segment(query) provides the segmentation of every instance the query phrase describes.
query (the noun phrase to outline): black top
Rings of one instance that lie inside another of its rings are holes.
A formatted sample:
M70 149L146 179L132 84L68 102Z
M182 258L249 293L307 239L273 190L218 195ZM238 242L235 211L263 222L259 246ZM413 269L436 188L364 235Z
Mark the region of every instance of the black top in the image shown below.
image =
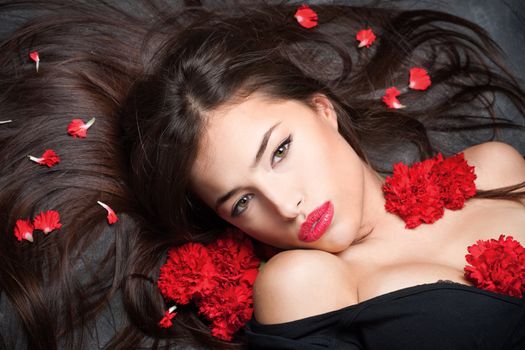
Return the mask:
M264 326L253 319L247 324L246 333L250 349L298 349L302 350L325 349L416 350L434 349L439 350L479 349L496 350L525 349L525 300L479 289L474 287L452 282L441 281L402 289L375 297L366 301L334 311L289 322Z

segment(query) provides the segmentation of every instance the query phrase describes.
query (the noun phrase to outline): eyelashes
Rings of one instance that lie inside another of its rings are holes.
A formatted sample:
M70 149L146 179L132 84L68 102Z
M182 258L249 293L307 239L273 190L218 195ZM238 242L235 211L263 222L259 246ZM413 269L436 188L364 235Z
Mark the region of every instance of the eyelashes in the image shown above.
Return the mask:
M248 205L248 203L254 195L252 194L246 194L241 197L241 199L234 204L231 214L232 217L237 217L243 213L246 209Z
M290 146L291 145L292 137L293 136L289 135L286 140L281 143L277 149L273 152L271 162L272 168L273 168L275 164L279 162L286 157L287 154ZM275 160L278 156L280 158L279 159L276 163Z
M271 156L270 161L272 168L286 158L290 148L292 141L292 135L290 134L274 151ZM249 202L254 196L253 194L245 194L234 204L231 213L231 217L237 217L243 213L247 209Z

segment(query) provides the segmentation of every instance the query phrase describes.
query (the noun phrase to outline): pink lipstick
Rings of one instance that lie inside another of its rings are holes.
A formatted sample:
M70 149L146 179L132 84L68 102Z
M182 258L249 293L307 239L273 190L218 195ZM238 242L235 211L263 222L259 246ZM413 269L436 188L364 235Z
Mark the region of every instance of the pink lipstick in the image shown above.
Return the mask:
M312 211L308 216L305 221L301 226L298 238L302 241L308 242L312 242L317 240L325 233L327 229L330 225L332 221L334 213L334 209L333 205L329 200L317 208Z

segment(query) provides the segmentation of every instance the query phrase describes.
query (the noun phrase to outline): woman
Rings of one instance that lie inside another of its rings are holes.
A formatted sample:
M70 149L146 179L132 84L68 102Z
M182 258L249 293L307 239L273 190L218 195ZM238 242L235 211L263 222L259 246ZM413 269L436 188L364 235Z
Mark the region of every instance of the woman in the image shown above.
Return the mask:
M459 348L472 339L455 337L458 327L443 328L430 344L422 331L399 331L424 324L433 329L450 318L408 320L401 316L420 309L409 303L352 330L339 331L342 324L329 317L366 306L368 302L416 289L458 292L445 295L450 307L469 303L484 310L481 319L496 319L501 328L488 332L485 324L478 324L464 333L484 331L489 342L503 339L508 349L523 346L523 335L508 333L518 327L523 309L522 299L480 291L462 276L468 245L507 233L523 244L525 164L518 151L502 143L482 143L464 150L465 160L475 168L477 193L461 210L446 210L438 221L409 230L397 215L384 211L385 201L381 188L401 148L408 163L431 158L439 151L452 155L438 133L520 127L498 116L490 97L497 92L508 98L523 116L525 94L500 62L495 47L480 28L458 18L435 12L408 12L340 6L315 6L320 25L308 29L299 23L296 5L280 5L204 10L197 6L179 11L151 4L138 15L107 6L45 7L60 13L29 24L4 43L5 55L2 59L3 117L14 122L2 125L3 171L0 211L6 222L2 227L2 289L22 323L29 348L84 347L130 348L188 344L198 348L240 348L244 343L241 331L231 344L216 340L193 307L181 307L166 330L157 324L166 306L154 284L168 248L188 242L212 242L233 224L257 241L285 250L270 259L256 281L254 318L247 329L249 347L272 348L431 348L437 344ZM13 240L15 221L51 208L60 212L62 232L34 237L34 243ZM84 331L101 328L101 317L122 301L129 321L124 316L118 329L97 339ZM64 129L74 115L97 117L84 140L73 139ZM433 82L426 92L407 88L407 73L414 67L425 67ZM54 148L61 156L59 165L36 168L26 157L47 148ZM404 109L388 108L380 98L391 86L399 86ZM19 72L20 56L39 47L42 61L38 75L30 62ZM371 26L380 40L360 49L355 41L355 33ZM119 217L109 225L97 203L109 204ZM466 313L465 324L473 324L479 314ZM435 308L435 299L417 301ZM399 318L400 322L382 327L391 318ZM436 280L448 280L462 285L446 284Z

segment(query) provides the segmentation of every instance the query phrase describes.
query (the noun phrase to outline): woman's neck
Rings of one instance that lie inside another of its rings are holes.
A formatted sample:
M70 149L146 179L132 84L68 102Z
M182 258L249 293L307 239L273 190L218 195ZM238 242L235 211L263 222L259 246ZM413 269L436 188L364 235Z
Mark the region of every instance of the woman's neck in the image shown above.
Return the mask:
M363 207L362 224L358 232L357 238L351 245L361 244L373 239L381 239L385 232L396 230L404 230L404 221L396 215L387 212L385 208L385 199L382 187L385 180L374 170L367 164L363 164L364 181L363 184Z

